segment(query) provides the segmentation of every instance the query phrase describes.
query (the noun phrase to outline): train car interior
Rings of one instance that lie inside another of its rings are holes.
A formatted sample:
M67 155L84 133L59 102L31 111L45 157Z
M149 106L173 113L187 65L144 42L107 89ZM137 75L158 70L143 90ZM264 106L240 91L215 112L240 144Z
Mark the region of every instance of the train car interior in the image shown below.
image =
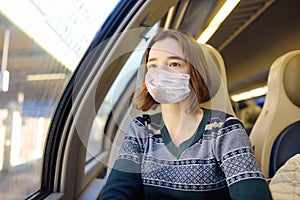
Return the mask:
M186 33L192 36L208 50L207 58L213 67L211 71L214 80L210 90L211 98L204 102L201 106L225 111L241 119L247 131L254 149L255 156L266 178L271 180L278 170L292 157L299 153L299 126L300 116L299 89L300 61L299 57L300 45L299 7L300 1L296 0L127 0L96 1L92 4L85 0L51 1L25 0L21 2L0 0L0 48L2 47L0 82L0 199L63 199L100 199L101 192L111 168L129 122L137 116L145 114L132 105L132 100L141 83L140 76L141 59L151 38L161 29L171 29ZM159 105L147 113L154 114L160 112Z
M299 134L299 118L300 114L299 103L299 96L297 89L299 79L295 77L299 74L299 50L295 50L287 53L275 60L271 67L268 79L268 91L264 105L260 115L256 122L250 135L256 156L266 177L270 178L274 176L275 172L291 157L300 152L300 148L298 143L300 135Z

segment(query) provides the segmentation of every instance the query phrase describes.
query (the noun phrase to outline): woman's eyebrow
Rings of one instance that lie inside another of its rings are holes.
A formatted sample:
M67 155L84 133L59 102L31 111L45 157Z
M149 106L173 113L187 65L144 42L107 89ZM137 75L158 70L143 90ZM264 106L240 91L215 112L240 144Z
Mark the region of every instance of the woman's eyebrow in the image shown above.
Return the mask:
M186 60L184 58L177 56L171 56L167 57L167 60L180 60L185 62ZM148 62L154 61L158 60L158 59L154 57L155 58L152 58L148 59Z
M158 59L156 58L150 58L150 60L149 58L147 62L156 61Z
M184 58L177 56L170 56L169 55L168 60L180 60L185 62L186 60Z

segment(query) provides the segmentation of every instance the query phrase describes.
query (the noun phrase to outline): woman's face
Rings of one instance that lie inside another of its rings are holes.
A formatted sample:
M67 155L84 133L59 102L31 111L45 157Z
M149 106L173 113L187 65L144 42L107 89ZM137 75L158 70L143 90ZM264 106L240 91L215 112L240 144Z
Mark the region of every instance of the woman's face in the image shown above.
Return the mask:
M160 40L155 43L150 50L149 53L147 65L147 70L150 71L154 69L161 68L167 69L171 71L174 71L180 73L188 74L188 67L182 50L179 44L176 39L170 38L165 38L167 39Z

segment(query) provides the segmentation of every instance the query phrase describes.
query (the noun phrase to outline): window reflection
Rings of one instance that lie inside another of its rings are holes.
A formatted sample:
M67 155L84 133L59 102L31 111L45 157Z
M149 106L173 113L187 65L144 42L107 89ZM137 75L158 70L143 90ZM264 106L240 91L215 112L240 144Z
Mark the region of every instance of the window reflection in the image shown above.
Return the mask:
M105 146L104 141L106 142L108 140L104 140L105 134L105 126L110 115L115 105L119 99L122 93L127 89L128 83L136 73L141 63L142 57L145 51L147 45L151 38L156 34L158 22L146 35L147 40L143 39L140 41L139 45L135 48L114 82L105 98L104 102L101 105L90 131L89 139L87 148L86 161L87 162L98 155L104 150L108 150L103 147ZM111 116L114 118L115 116Z
M42 160L50 122L61 94L68 80L90 43L96 32L119 0L109 0L110 6L103 6L104 0L93 1L75 0L58 1L47 1L25 0L19 1L11 0L2 2L0 8L0 45L1 51L0 86L0 199L23 199L27 196L39 190L41 177ZM63 54L76 55L71 62L64 60L67 56ZM8 84L6 89L2 85ZM88 5L90 1L94 5ZM9 79L7 80L7 71Z

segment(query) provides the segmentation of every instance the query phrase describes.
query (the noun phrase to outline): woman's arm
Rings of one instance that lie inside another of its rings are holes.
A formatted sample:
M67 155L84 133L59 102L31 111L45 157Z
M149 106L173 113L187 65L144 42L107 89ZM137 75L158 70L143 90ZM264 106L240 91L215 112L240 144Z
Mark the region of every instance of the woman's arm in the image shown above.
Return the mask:
M143 146L145 135L145 131L146 127L139 121L135 118L130 124L123 141L117 158L109 175L101 196L101 200L130 199L131 200L137 199L140 200L144 198L142 181L141 176L141 163L143 151Z
M252 178L253 179L248 179L240 181L237 182L229 186L229 188L230 194L233 200L271 200L272 198L271 194L266 181L264 179Z
M229 187L230 194L232 199L237 200L243 199L244 200L268 200L272 199L270 191L262 173L254 156L248 136L243 126L239 120L235 118L229 118L219 130L217 139L214 148L216 157L226 177L226 180Z
M132 200L136 199L138 200L143 199L143 189L141 179L141 174L139 173L134 172L134 170L140 167L136 164L129 161L123 160L117 160L113 168L112 169L105 185L102 193L101 200L117 200L115 199L124 200ZM123 170L124 166L127 169L132 169L132 172Z

